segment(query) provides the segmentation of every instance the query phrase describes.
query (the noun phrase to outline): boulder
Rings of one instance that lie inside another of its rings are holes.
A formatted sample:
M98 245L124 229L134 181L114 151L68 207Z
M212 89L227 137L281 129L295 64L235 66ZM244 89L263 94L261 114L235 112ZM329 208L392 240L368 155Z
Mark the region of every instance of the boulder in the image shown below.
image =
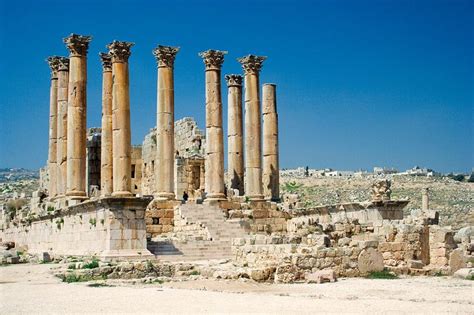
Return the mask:
M461 279L472 279L474 276L474 268L462 268L458 270L453 274L453 277Z
M250 272L250 278L255 281L259 282L263 282L269 280L273 274L275 270L275 268L269 267L265 268L260 268L252 269Z
M383 257L380 252L373 248L367 248L362 250L358 257L358 267L361 275L366 275L372 272L377 271L382 271L384 268Z
M454 235L454 241L458 243L469 243L472 241L470 240L474 238L474 226L470 226L462 228Z

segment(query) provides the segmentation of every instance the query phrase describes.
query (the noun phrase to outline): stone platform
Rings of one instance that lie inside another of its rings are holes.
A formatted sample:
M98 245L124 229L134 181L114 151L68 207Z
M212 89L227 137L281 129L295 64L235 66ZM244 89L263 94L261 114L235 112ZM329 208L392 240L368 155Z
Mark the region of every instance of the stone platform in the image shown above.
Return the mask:
M67 255L80 256L97 256L104 260L137 259L151 258L154 256L146 249L146 237L145 210L151 199L147 198L125 197L104 197L94 200L90 200L61 209L50 209L47 214L35 216L23 224L16 226L12 224L3 226L0 235L1 241L12 241L19 247L25 248L29 253L36 254L48 253L52 256L63 256Z

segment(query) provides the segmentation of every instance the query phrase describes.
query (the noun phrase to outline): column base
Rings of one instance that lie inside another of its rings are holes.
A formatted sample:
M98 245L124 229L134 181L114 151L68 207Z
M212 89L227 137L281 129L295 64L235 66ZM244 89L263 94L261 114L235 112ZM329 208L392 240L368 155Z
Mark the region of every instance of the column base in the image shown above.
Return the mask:
M112 197L131 197L134 195L131 192L127 191L116 191L111 194Z
M72 198L76 197L80 198L83 197L87 198L87 196L86 192L82 191L67 191L66 193L66 197L72 197Z
M162 192L161 192L157 194L156 195L155 199L160 200L175 200L176 198L174 193Z
M246 195L247 198L251 201L265 201L264 195Z
M216 193L212 194L207 194L205 200L206 201L218 201L227 200L227 199L224 193Z

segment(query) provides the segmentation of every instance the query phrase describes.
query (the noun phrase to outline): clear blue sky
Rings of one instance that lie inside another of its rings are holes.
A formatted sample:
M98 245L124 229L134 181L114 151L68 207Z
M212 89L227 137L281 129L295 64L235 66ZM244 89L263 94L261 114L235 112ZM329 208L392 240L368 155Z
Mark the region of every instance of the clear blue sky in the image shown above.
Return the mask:
M393 166L402 169L418 165L442 171L470 171L473 166L474 36L474 1L224 1L12 1L0 0L0 167L16 167L37 168L45 164L47 158L50 72L44 59L49 55L67 55L62 38L73 32L93 36L88 56L88 126L101 126L101 69L98 53L105 50L105 45L115 39L135 42L130 59L132 142L139 145L147 131L156 124L156 63L151 51L157 44L181 46L175 65L175 98L176 118L193 115L203 128L205 117L204 65L197 53L207 49L229 50L222 73L242 73L236 58L250 53L268 56L261 74L261 83L269 82L277 84L280 130L281 167L309 166L316 168L356 169L377 166ZM227 112L226 89L223 83L224 116Z

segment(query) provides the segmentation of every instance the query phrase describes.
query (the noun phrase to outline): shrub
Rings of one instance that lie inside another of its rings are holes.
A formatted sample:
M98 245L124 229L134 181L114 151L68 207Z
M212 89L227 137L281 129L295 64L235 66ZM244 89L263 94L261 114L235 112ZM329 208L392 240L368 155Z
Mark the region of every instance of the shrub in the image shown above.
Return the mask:
M448 177L456 181L462 182L463 180L464 182L465 176L462 174L449 174Z
M96 219L95 218L91 218L89 221L89 223L95 227L97 222L96 223Z
M290 193L296 193L302 186L302 184L298 184L294 181L292 182L287 182L285 183L283 189Z
M189 274L195 276L200 275L200 272L196 270L194 270Z
M72 263L73 264L69 264L68 268L69 270L73 270L76 269L76 264Z
M83 269L93 269L99 267L99 263L98 260L94 259L92 261L83 265Z
M366 278L371 279L397 279L398 277L397 275L393 273L386 269L382 270L384 271L376 271L369 273L370 274L366 276Z

